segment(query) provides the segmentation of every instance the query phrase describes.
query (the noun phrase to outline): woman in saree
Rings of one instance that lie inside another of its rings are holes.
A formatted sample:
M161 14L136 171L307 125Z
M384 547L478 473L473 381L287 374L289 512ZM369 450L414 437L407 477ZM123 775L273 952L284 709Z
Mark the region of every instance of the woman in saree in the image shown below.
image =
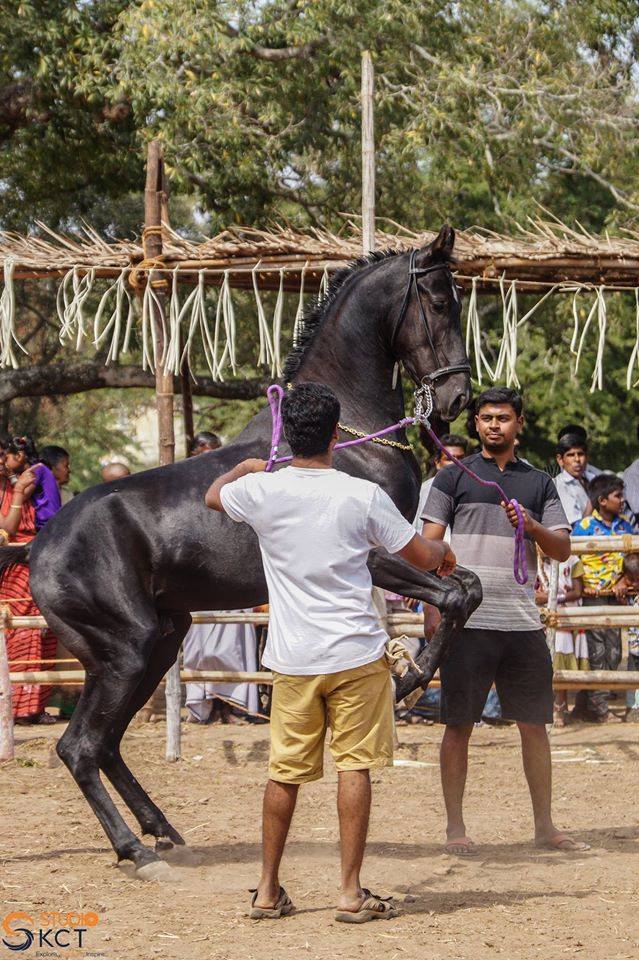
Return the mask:
M20 437L6 441L0 454L0 526L9 536L11 542L26 543L35 537L38 524L34 500L46 498L38 479L38 472L31 468L38 462L35 447L30 438ZM44 662L56 656L56 639L50 629L29 628L6 630L6 639L8 657L13 671L33 671L50 668L51 664ZM40 612L30 595L28 565L17 563L6 567L0 573L0 605L6 605L13 616L39 616ZM19 724L43 724L54 723L55 719L45 712L45 708L52 689L51 685L33 684L12 685L12 700L14 723ZM55 509L55 504L51 504L48 513Z

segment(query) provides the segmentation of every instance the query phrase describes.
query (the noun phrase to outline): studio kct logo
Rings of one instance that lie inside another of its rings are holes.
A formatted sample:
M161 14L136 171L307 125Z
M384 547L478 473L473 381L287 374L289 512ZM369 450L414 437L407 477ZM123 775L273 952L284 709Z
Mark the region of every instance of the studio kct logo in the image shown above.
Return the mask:
M34 916L22 911L15 911L5 915L2 921L2 931L5 935L2 939L3 945L13 952L36 951L68 951L70 955L87 947L87 936L89 929L98 925L100 917L94 912L42 912Z

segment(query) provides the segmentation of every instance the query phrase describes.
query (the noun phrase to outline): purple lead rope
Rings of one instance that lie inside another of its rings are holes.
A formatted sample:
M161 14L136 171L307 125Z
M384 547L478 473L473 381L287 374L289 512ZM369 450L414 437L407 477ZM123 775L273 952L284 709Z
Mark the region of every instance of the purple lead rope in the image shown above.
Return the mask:
M341 449L361 444L410 425L420 422L436 446L465 473L481 485L495 489L503 502L513 506L517 515L518 522L515 534L514 565L513 571L516 582L522 585L528 583L528 575L525 545L524 517L517 499L510 500L498 482L482 479L457 458L448 452L424 418L407 417L392 425L374 433L348 441L337 443L334 449ZM293 456L277 457L282 428L281 406L285 391L279 384L273 384L266 390L272 417L272 430L271 449L265 472L271 472L275 464L292 461Z

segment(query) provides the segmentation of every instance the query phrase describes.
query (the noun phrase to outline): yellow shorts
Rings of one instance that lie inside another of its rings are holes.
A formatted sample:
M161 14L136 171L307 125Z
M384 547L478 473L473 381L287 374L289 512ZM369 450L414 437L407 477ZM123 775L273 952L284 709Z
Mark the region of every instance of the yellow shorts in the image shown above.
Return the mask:
M331 732L330 749L338 770L342 771L366 769L391 765L393 757L393 703L390 673L385 657L371 663L337 673L299 676L274 673L273 695L270 722L271 744L269 775L275 781L297 784L320 779L323 775L323 756L327 727Z

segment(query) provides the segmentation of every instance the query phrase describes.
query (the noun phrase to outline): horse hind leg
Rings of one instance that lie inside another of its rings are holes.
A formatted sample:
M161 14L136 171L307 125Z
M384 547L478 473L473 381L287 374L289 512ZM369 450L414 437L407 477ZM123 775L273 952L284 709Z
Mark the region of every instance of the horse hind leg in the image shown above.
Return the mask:
M140 643L138 635L137 645L127 644L119 627L111 638L118 654L117 667L112 659L102 662L98 673L88 673L82 694L67 729L56 746L58 754L68 768L102 826L116 853L118 861L129 860L133 862L140 877L145 878L144 868L161 864L158 855L139 840L124 821L100 778L100 769L115 727L119 725L127 704L133 696L147 670L147 658L156 641L158 626L156 622L148 631L145 639Z
M101 761L101 768L139 823L142 833L156 838L155 850L160 851L172 848L174 844L184 845L185 841L133 775L121 756L120 747L122 738L136 712L144 706L169 668L176 660L180 645L192 620L189 615L172 615L173 631L158 638L153 649L145 672L113 729Z

